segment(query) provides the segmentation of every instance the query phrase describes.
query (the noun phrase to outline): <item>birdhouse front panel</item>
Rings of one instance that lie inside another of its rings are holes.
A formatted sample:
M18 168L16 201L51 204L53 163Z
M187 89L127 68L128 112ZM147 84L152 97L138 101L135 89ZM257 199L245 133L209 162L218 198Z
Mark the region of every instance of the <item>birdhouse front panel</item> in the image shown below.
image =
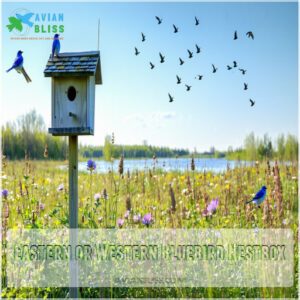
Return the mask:
M55 128L66 128L79 127L83 128L87 126L87 103L88 99L87 90L87 78L83 77L84 78L79 77L77 78L61 78L57 79L53 78L53 96L54 98L52 102L53 103L52 112L52 126Z
M44 72L45 77L52 77L52 126L48 131L54 135L94 135L95 85L102 84L102 80L100 60L100 54L97 50L91 52L69 53L60 53L58 57L54 57L50 56Z

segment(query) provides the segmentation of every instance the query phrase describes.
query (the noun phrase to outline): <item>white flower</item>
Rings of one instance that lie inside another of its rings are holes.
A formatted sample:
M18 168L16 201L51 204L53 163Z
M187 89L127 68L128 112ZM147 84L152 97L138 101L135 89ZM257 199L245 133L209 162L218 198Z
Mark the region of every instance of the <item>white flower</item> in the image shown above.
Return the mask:
M94 196L94 200L99 200L101 198L101 194L100 193L96 193Z
M60 184L57 189L58 193L59 192L64 190L64 184Z

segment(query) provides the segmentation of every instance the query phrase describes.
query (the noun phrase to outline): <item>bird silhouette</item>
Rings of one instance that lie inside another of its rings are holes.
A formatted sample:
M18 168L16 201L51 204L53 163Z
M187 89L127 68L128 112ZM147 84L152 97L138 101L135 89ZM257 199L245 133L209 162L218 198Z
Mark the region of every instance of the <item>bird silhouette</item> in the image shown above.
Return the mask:
M157 19L158 23L158 25L162 23L162 19L157 16L154 17Z
M245 75L246 71L245 69L238 69L243 73L241 74Z
M188 55L189 53L189 58L192 58L193 56L193 52L192 52L188 49L187 48Z
M217 69L214 65L213 63L212 65L213 69L213 73L214 73L218 70Z
M181 83L181 79L177 74L176 76L177 80L177 84L180 84Z
M199 24L199 20L195 15L195 25L198 26Z
M140 53L136 47L135 48L135 54L136 56L140 54Z
M195 78L195 79L202 80L203 76L204 75L197 75Z
M234 40L238 39L237 32L236 30L234 33Z
M165 56L164 56L159 52L160 59L160 63L164 63L165 61Z
M195 46L196 48L196 52L197 54L201 52L201 48L196 44Z
M180 65L183 65L184 63L184 61L180 58L179 57Z
M186 89L186 91L190 91L190 90L192 86L190 86L186 84L185 83Z
M248 84L244 83L244 90L247 90L248 88Z
M178 29L180 28L176 27L173 23L174 33L178 33Z
M142 42L146 41L145 40L145 36L144 33L141 33L142 37Z
M233 61L233 67L236 68L237 66L237 62L235 61Z
M254 101L251 99L249 99L250 103L251 103L251 107L253 107L255 105L255 101Z
M151 61L150 64L151 69L154 69L155 66Z
M169 101L170 103L174 101L174 97L171 96L169 92L168 94L169 98Z
M249 37L247 38L251 38L254 39L254 35L252 31L250 31L245 34Z
M231 70L233 68L231 66L227 65L227 70Z

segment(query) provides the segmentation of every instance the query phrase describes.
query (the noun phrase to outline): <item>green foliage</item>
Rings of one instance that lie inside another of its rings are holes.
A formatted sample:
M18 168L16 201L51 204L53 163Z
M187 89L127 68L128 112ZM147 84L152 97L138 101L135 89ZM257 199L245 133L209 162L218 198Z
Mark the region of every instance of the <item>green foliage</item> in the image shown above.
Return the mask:
M123 229L134 228L146 228L141 222L137 223L133 222L133 215L151 213L154 218L153 229L170 228L216 229L221 228L288 228L293 230L295 241L294 257L295 261L294 286L286 287L235 287L219 288L215 287L165 288L156 287L120 288L116 287L98 288L80 288L81 298L131 298L135 297L147 299L157 297L200 298L277 298L284 299L297 297L298 277L298 177L298 163L288 165L279 163L280 183L277 176L269 171L268 165L264 162L251 166L236 168L223 173L201 172L187 170L183 172L163 172L157 169L137 171L123 177L113 171L111 174L80 172L78 189L79 203L78 219L80 228L115 228L117 218L123 218L128 206L128 194L132 205L129 218L125 220ZM31 161L11 162L4 163L2 184L10 193L4 204L9 206L9 216L3 216L2 242L5 246L7 229L26 228L52 229L68 227L68 171L60 168L61 162L48 161L44 162ZM5 273L6 252L2 250L2 297L13 298L67 298L68 288L8 288ZM250 204L245 206L244 202L265 183L269 186L267 198L260 209ZM202 214L208 202L218 196L220 203L213 217L206 217ZM174 201L176 201L175 210L171 212L169 186L171 181L173 185ZM278 186L282 186L282 198L278 199ZM94 201L95 192L101 194L99 201ZM26 165L30 171L24 179L24 169ZM283 215L280 214L278 202L282 205ZM63 183L64 187L60 192L56 188ZM42 209L39 204L44 204Z
M46 127L42 117L34 110L18 118L16 122L9 122L2 126L2 152L10 159L23 159L26 153L32 159L44 159L44 151L47 144L48 156L52 159L59 160L66 159L66 149L67 145L64 138L50 136L46 131Z
M281 161L298 161L298 142L297 137L290 134L286 137L282 134L275 139L275 143L276 147L274 147L271 139L268 134L264 134L263 138L255 137L253 132L246 136L244 143L244 148L241 148L234 150L230 147L229 147L225 157L228 159L249 160L251 161L264 160L268 160L275 159Z
M112 157L113 158L119 158L122 154L126 158L151 158L155 155L157 157L166 157L187 156L191 153L185 149L173 149L166 147L159 147L143 144L145 145L114 145L111 143L111 139L110 135L105 137L104 147L100 146L81 146L79 152L81 157L88 158L95 157L100 158L103 156L106 161L110 161ZM221 153L217 153L218 156Z

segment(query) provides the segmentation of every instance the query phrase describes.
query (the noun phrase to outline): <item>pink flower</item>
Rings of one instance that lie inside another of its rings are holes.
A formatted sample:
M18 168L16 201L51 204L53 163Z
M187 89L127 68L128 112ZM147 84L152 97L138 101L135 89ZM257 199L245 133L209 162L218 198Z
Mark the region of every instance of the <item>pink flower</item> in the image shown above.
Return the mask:
M127 210L124 215L124 218L127 219L129 218L130 212L131 211Z
M120 218L117 220L117 224L119 228L123 228L121 227L123 226L125 221L123 221L125 220Z

